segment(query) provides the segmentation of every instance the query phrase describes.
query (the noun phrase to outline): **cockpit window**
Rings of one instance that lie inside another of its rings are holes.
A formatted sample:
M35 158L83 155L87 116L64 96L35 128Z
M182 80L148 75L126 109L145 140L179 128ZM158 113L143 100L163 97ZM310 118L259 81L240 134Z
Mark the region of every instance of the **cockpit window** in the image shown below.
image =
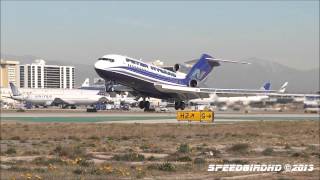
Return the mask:
M107 61L114 62L114 59L106 58L100 58L97 60L102 60Z

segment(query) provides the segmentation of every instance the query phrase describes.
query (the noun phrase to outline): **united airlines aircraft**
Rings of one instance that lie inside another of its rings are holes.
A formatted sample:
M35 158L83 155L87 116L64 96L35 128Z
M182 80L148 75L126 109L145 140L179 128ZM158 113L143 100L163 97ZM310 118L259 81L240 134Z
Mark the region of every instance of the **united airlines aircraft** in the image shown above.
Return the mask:
M174 71L167 70L163 68L152 65L130 57L120 55L110 54L99 58L95 65L95 69L99 76L107 80L129 87L133 89L131 93L138 97L137 99L142 97L143 101L138 102L141 109L149 109L151 103L145 99L151 97L162 99L173 100L175 101L175 109L179 109L183 110L185 107L185 101L200 98L208 98L210 93L243 93L243 89L226 89L204 88L200 88L199 84L205 80L214 67L219 66L221 62L237 63L244 64L248 64L250 63L218 59L214 58L204 53L191 68L188 73L177 73L179 70L179 66L177 63L174 67ZM263 90L252 90L253 93L266 92ZM248 90L244 91L248 93Z
M98 94L99 91L91 90L80 90L76 89L66 90L61 89L51 92L44 89L41 90L44 92L37 93L33 93L29 94L25 93L20 93L20 92L16 86L11 82L9 82L12 94L11 98L18 101L27 102L31 103L36 106L40 105L45 107L60 104L66 105L63 107L71 106L69 107L76 108L76 105L84 105L88 106L93 105L99 102L102 102L110 100L110 98L99 95Z

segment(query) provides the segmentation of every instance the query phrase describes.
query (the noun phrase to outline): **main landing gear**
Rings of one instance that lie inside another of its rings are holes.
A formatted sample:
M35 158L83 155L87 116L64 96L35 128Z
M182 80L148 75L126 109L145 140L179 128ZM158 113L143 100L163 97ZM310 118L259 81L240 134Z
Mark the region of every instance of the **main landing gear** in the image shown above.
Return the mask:
M149 110L150 108L150 102L148 101L140 101L139 104L139 108L142 109Z
M180 110L184 110L186 105L185 104L183 101L176 101L175 104L175 109L177 110L182 109Z

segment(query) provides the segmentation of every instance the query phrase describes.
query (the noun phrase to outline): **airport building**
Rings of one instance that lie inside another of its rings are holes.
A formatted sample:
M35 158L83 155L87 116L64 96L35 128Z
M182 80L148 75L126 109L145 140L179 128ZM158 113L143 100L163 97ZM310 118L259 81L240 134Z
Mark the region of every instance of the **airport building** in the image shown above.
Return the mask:
M75 85L75 70L73 66L66 66L50 65L46 65L45 61L41 59L37 60L35 60L35 62L31 64L21 65L20 66L20 87L25 88L54 88L73 89Z
M0 66L1 66L0 71L0 87L3 88L8 88L9 86L9 82L13 82L15 85L19 87L20 83L19 85L19 61L13 61L5 60L1 59Z

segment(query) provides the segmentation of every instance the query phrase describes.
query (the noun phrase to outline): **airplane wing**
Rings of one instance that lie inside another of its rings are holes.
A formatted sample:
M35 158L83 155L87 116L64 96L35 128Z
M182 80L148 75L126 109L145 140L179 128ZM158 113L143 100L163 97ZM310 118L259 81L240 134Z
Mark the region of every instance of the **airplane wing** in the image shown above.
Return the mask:
M270 93L270 96L275 97L307 97L316 98L320 98L320 94L301 94L285 93L286 94L280 93Z
M287 82L277 91L273 90L255 89L231 89L209 88L197 88L191 87L179 86L160 84L154 84L155 88L160 91L162 92L169 93L174 93L179 95L181 99L187 99L192 100L190 99L204 98L208 98L210 93L211 94L216 94L220 96L225 96L229 97L234 96L247 96L264 95L272 97L303 97L320 98L320 94L300 94L284 93L284 85L286 86L288 84Z
M170 85L158 84L154 84L155 88L160 91L162 92L171 93L175 93L179 94L181 99L188 99L205 98L209 98L209 93L205 92L201 92L201 88L194 88L179 86Z
M188 99L205 98L209 98L209 94L216 94L220 96L239 96L239 95L243 96L262 95L266 95L272 91L256 89L228 89L208 88L199 88L189 87L179 86L160 84L154 84L155 88L160 91L162 92L169 93L174 93L179 94L181 99Z
M263 88L257 89L231 89L213 88L201 88L202 93L203 92L212 93L218 94L220 96L239 96L239 95L243 96L262 95L269 95L267 96L274 95L278 95L280 96L284 94L285 93L288 82L285 82L280 88L279 90L271 90L270 87L270 83L266 83Z

